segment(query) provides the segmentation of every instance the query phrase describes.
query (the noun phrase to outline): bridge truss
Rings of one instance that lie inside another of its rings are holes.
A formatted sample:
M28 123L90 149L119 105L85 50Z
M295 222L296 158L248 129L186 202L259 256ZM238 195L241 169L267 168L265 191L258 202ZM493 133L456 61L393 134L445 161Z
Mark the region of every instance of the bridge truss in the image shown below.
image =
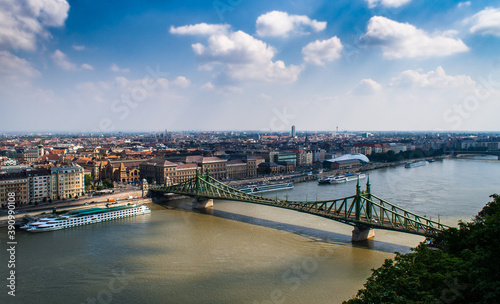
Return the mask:
M362 229L373 228L391 230L426 236L430 237L449 227L440 223L406 210L371 193L369 177L366 186L366 190L362 191L358 181L355 195L337 199L316 201L292 201L275 198L264 197L246 193L218 181L208 174L199 174L194 178L183 183L165 187L149 187L154 192L172 193L200 198L232 200L260 204L289 209L316 215L354 226Z

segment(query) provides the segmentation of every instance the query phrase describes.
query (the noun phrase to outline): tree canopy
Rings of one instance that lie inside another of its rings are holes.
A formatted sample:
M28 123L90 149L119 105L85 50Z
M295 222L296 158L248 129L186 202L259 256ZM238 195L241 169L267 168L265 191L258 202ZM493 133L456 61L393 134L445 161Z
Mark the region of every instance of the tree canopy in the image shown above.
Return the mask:
M375 269L355 298L343 303L352 304L377 303L488 303L497 303L500 298L500 265L498 255L500 251L500 196L495 194L491 196L493 200L486 205L471 222L467 223L460 222L458 228L450 228L436 236L431 243L438 248L431 247L428 242L423 242L414 249L412 253L404 254L396 253L395 259L388 259L380 268Z

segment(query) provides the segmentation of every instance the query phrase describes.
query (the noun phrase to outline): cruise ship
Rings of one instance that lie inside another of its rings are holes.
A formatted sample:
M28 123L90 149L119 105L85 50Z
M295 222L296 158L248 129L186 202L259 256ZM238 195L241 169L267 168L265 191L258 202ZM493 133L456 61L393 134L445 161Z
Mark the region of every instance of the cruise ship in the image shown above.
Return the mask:
M35 221L32 221L20 227L20 228L30 232L41 232L57 230L73 227L91 224L115 219L137 215L147 214L152 211L144 205L128 204L126 205L116 206L105 208L92 208L73 211L53 217L41 218Z
M325 177L325 178L318 179L318 184L334 184L343 183L351 181L356 181L359 179L363 179L367 176L363 173L348 173L346 174L342 174L334 176Z
M425 166L428 164L429 164L429 162L425 160L420 160L422 161L418 161L407 163L405 164L405 168L412 168L416 167Z
M284 190L293 189L294 187L293 183L281 183L277 184L256 185L249 185L243 188L238 189L243 192L251 194L256 193L258 193L276 191Z

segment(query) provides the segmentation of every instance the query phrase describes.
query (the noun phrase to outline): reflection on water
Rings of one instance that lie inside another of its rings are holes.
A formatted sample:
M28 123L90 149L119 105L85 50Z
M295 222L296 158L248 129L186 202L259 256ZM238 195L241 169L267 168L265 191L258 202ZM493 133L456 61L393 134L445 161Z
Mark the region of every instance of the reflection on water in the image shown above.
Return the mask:
M355 294L370 273L370 269L378 267L396 251L406 252L421 241L422 237L378 229L374 240L353 246L350 242L351 227L328 219L284 209L232 201L216 201L212 215L190 211L190 199L167 206L152 205L152 214L47 233L33 234L19 232L17 236L17 297L8 299L5 291L0 294L0 303L115 303L274 303L339 303ZM461 160L446 160L423 167L407 169L401 167L370 172L373 193L412 211L434 217L441 216L441 220L455 224L458 218L467 219L477 213L499 187L500 162ZM319 187L315 182L297 184L288 194L290 199L322 199L346 196L354 193L355 183ZM4 250L1 254L1 275L6 275L7 256ZM6 240L6 229L0 229L0 238L4 245Z

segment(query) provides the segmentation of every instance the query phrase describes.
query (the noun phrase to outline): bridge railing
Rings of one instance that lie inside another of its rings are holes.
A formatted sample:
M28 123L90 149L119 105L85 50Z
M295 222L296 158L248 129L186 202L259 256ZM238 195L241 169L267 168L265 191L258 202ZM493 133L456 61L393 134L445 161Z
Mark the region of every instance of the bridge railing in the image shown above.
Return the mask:
M156 189L169 192L174 192L178 194L191 195L202 197L235 200L270 205L314 214L334 219L352 225L368 228L376 228L396 230L422 235L432 235L449 227L440 223L406 210L370 193L368 182L366 191L360 191L358 183L356 195L338 199L317 201L291 201L275 198L270 198L247 193L227 185L208 175L198 175L197 177L184 183L167 187L161 187Z

